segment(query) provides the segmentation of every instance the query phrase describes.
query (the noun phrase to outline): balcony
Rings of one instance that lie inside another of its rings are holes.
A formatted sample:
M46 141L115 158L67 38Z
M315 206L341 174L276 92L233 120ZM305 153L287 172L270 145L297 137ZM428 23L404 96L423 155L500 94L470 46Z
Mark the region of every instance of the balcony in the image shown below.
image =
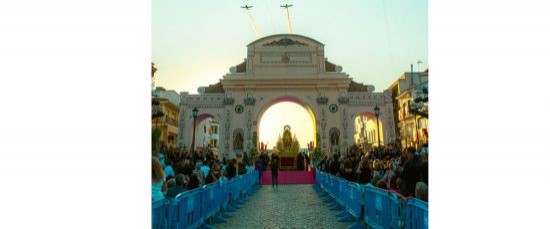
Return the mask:
M165 120L167 124L171 125L175 127L178 127L178 121L174 119L167 117L166 116L166 120Z

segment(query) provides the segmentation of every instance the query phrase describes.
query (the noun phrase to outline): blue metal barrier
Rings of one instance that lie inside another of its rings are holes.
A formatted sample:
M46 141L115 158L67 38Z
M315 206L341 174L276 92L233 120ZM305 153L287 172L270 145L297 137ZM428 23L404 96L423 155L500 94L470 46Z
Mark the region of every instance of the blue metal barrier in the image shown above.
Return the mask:
M406 228L419 229L428 229L428 203L418 199L412 198L411 199L407 199L405 207L405 222Z
M340 179L340 193L342 204L343 206L347 206L346 205L349 201L350 196L349 195L350 186L349 185L349 181L348 181L344 179Z
M254 167L250 166L247 166L246 168L247 174L249 174L253 172L254 172Z
M365 208L364 221L370 226L374 228L399 228L399 208L401 205L401 201L392 193L387 192L387 190L381 189L368 184L364 189L364 200Z
M224 209L226 208L229 202L229 187L228 180L223 180L221 181L220 182L220 187L221 193L219 196L221 200L220 203L220 207Z
M224 180L195 189L181 193L173 199L163 199L152 203L152 228L157 229L174 228L197 228L203 226L208 227L207 222L224 222L223 217L229 217L223 213L229 206L230 201L235 202L242 200L245 196L254 191L252 188L256 183L258 179L258 172L253 172L236 177L230 181Z
M319 187L314 187L319 194L327 203L332 210L340 210L342 204L345 208L345 212L342 212L338 215L343 219L349 220L351 215L357 222L350 228L362 228L361 220L372 228L405 228L423 229L428 228L428 203L417 199L408 199L405 205L395 194L368 184L366 186L344 180L327 173L319 171L316 175L316 182Z
M332 198L336 198L335 194L337 191L338 187L338 183L336 179L334 178L336 177L329 177L332 179L329 179L329 194L330 194Z
M175 206L175 210L177 211L177 228L198 228L202 224L204 219L201 215L201 198L202 188L197 188L192 190L184 192L175 197L172 206Z
M169 205L167 204L168 200L166 199L162 199L156 201L152 203L152 228L155 229L162 229L166 228L167 222L167 208Z
M354 217L356 218L360 218L361 216L361 207L363 203L362 189L359 184L350 182L348 183L349 189L349 198L346 202L346 208L349 213Z
M328 174L323 172L322 175L322 183L321 185L324 190L328 192L329 186L330 188L329 182L329 178Z
M209 218L215 215L220 209L220 198L215 196L221 195L220 194L222 193L220 188L219 187L219 182L216 182L205 186L203 186L201 201L201 216L205 219Z
M233 212L237 210L239 206L235 203L238 197L240 192L239 189L238 178L237 176L226 182L228 194L228 201L225 209L226 209L227 212Z

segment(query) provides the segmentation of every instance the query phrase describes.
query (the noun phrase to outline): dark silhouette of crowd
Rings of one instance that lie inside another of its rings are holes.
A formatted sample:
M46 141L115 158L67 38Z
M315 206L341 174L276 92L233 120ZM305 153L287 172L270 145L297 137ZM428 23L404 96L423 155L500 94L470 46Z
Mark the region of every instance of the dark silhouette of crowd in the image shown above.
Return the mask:
M358 184L370 184L379 188L393 192L402 199L414 197L428 202L428 148L426 144L418 150L412 147L401 150L392 143L383 148L364 153L360 150L350 150L342 154L336 153L331 156L325 156L317 166L319 170Z

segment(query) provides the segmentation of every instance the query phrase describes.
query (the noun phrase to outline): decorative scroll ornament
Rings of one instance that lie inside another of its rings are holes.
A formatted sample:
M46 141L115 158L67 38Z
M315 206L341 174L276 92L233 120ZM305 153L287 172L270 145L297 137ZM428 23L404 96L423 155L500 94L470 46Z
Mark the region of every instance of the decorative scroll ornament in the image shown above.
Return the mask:
M292 45L301 46L308 46L307 44L294 40L292 40L288 38L283 38L277 41L273 41L269 43L264 44L263 46L294 46Z
M349 103L349 97L340 97L339 96L338 101L340 104L345 104Z
M328 98L326 97L318 97L317 99L317 103L321 105L324 105L328 103Z
M245 98L244 101L245 105L254 105L255 103L255 99L251 97L247 98Z
M247 129L247 139L251 140L251 136L252 120L252 112L250 108L249 108L247 112L247 124L246 122Z
M233 105L234 101L234 99L232 98L225 98L224 101L224 105Z
M225 140L230 140L230 133L229 131L231 126L230 121L230 112L231 114L229 107L228 109L227 107L226 112L225 119L226 117L225 124ZM229 146L226 147L229 148Z
M345 107L342 109L343 116L342 114L343 119L343 123L342 121L344 133L343 134L343 138L346 139L347 139L347 132L348 126L347 113Z

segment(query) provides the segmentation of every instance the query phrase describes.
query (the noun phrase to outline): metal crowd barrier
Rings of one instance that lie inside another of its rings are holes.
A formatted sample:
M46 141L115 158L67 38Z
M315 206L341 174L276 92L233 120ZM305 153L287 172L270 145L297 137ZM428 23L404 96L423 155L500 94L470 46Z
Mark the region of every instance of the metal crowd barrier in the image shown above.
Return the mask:
M369 184L363 185L348 181L324 172L316 171L316 180L314 188L329 206L331 210L344 210L338 215L341 221L356 221L350 228L362 228L366 227L373 228L389 228L398 229L403 228L424 229L428 229L428 203L415 198L411 198L404 202L393 193L387 191L373 186Z
M428 203L425 202L418 199L408 199L406 203L405 210L405 224L406 228L419 229L428 229Z
M366 207L365 209L364 220L366 223L374 228L399 228L400 213L400 207L402 203L396 195L387 191L383 189L377 188L369 184L364 188L364 202Z
M217 222L224 221L221 216L230 208L230 204L234 204L245 198L249 193L253 192L252 187L257 184L258 176L258 172L254 172L237 176L231 180L223 180L188 191L182 193L173 198L166 198L152 203L152 228L156 229L179 228L198 228L207 224L213 221Z
M167 222L166 223L166 218L167 210L169 206L166 199L162 199L152 203L152 227L153 229L157 229L166 228Z

